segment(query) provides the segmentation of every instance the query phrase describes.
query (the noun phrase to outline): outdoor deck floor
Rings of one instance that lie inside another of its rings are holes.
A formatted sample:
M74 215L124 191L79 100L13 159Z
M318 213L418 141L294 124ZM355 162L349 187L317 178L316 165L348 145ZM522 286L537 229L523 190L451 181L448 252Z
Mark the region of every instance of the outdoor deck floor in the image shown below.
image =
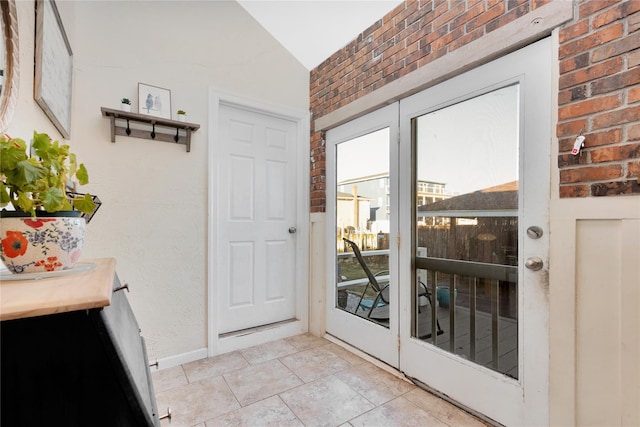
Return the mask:
M442 332L437 335L436 344L439 348L453 353L491 369L496 370L514 378L518 377L518 327L516 319L498 315L498 328L497 345L498 367L493 366L493 357L492 314L485 311L476 310L475 323L476 336L475 341L475 358L471 354L471 332L470 310L462 306L456 306L454 320L455 328L453 349L451 345L451 335L450 308L438 306L438 321ZM417 336L433 345L433 341L430 336L432 332L432 316L431 305L428 303L423 306L418 314ZM382 317L388 316L388 306L373 309ZM375 321L386 327L389 321ZM359 310L358 315L364 316L364 312Z
M438 307L438 314L439 323L443 333L436 338L436 346L459 355L467 359L474 360L479 364L504 373L517 379L518 371L517 335L518 329L517 320L498 315L498 368L493 367L493 358L492 315L488 313L477 311L476 316L475 358L471 357L470 311L466 307L455 307L455 338L453 350L451 346L450 308ZM431 311L428 306L422 308L418 318L418 335L423 336L432 332ZM430 337L423 340L433 344Z

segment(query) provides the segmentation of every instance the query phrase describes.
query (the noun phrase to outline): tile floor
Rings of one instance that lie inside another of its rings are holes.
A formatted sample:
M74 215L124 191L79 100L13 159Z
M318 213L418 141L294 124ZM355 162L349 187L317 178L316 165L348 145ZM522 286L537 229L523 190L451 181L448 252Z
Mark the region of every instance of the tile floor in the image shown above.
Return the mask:
M452 405L385 371L328 340L305 334L154 372L153 378L159 412L163 413L163 408L172 407L172 421L163 420L161 425L174 427L269 426L486 426L482 422Z

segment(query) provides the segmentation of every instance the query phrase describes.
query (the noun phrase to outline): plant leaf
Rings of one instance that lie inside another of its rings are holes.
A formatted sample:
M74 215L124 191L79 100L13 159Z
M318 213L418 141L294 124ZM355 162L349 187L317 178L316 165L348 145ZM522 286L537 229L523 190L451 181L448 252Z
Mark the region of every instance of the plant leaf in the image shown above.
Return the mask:
M90 194L86 194L81 198L73 198L73 204L74 208L84 213L90 214L95 208L95 202Z
M86 168L84 164L80 164L77 171L76 172L76 177L77 177L80 184L81 185L86 185L89 181L88 173Z
M9 193L9 188L6 186L4 182L0 181L0 206L5 206L12 201L11 200Z
M34 132L32 146L36 155L44 159L48 159L49 157L48 150L51 145L51 140L48 134Z
M24 186L24 185L33 183L38 180L46 176L47 172L46 168L43 167L30 159L24 159L26 160L19 161L16 166L16 174L14 177L16 181L15 184L19 186Z
M27 192L19 192L18 195L17 204L20 209L24 212L30 212L34 214L33 210L34 208L34 203Z
M56 187L52 187L54 188L49 188L45 191L41 193L41 201L45 210L49 212L53 212L58 210L63 203L65 195L63 191Z
M22 161L27 159L26 152L26 143L20 139L15 139L11 140L3 140L2 142L0 154L0 173L5 173L6 171L15 169L18 162Z

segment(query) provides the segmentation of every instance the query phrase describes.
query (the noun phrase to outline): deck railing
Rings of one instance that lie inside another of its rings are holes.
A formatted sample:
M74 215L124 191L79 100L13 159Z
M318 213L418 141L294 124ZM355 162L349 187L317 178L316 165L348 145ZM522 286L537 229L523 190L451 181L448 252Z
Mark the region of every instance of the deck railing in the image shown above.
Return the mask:
M418 274L418 280L422 279L430 294L429 310L423 311L422 316L431 316L425 331L419 328L420 318L420 301L415 297L415 309L412 336L421 337L426 341L447 351L460 355L487 367L514 377L518 378L517 359L517 299L518 267L516 266L428 257L416 257L414 266L418 271L423 270L424 274ZM510 287L515 296L511 307L512 313L501 312L501 288ZM338 281L335 286L339 289L347 289L367 284L368 279L364 277L359 279ZM437 309L438 289L447 291L449 307ZM515 326L516 333L509 337L501 337L502 323L508 322L510 327ZM363 257L389 255L389 249L362 251ZM478 349L477 342L484 342L490 338L490 354L482 348ZM353 252L337 253L338 260L354 257ZM516 358L511 357L505 362L500 361L507 352L514 352ZM490 329L490 336L477 332ZM381 281L389 281L389 276L380 276ZM458 295L462 289L465 295Z
M493 369L517 377L517 363L514 370L513 362L501 367L500 358L507 351L517 350L517 336L508 343L509 348L502 349L500 345L505 345L500 336L500 322L506 318L500 314L500 284L516 285L518 281L518 266L502 265L485 263L425 257L417 257L415 261L415 267L420 270L425 270L427 274L427 285L432 296L438 296L438 287L444 285L448 288L449 318L448 332L445 338L449 340L448 351L455 354L460 354L460 349L464 347L464 356L481 364L487 364L482 360L478 360L476 345L478 340L477 333L477 324L479 316L477 291L480 285L489 290L490 295L491 343L491 359L488 366ZM468 287L468 298L465 303L465 313L468 308L469 317L468 329L462 325L457 325L457 291L463 283ZM428 335L432 344L438 346L438 310L432 308L430 322L431 330ZM427 335L418 330L418 322L415 321L413 336ZM458 342L461 339L469 342ZM462 331L459 338L458 331Z

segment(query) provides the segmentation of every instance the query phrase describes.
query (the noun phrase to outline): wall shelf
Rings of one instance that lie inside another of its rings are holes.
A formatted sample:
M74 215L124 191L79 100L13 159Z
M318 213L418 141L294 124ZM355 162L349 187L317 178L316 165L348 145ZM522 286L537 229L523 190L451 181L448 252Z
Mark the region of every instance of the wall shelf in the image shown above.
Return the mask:
M199 124L178 121L141 114L103 107L101 107L102 115L110 119L111 142L115 143L116 135L155 140L186 145L186 151L190 153L191 141L191 133L196 131L200 128ZM131 123L141 124L150 129L141 129L131 127ZM171 130L171 134L166 132L167 128ZM166 131L162 132L158 131L158 128Z

